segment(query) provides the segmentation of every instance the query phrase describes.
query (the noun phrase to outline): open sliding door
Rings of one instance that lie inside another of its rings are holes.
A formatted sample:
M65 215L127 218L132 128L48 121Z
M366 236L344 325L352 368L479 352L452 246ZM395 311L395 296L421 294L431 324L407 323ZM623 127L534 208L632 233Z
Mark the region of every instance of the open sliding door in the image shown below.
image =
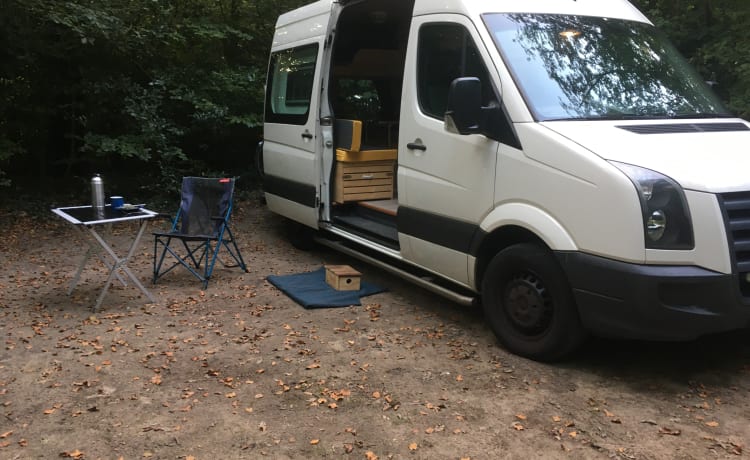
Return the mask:
M319 219L322 145L318 120L319 116L323 50L331 14L331 5L326 2L319 2L302 8L310 11L296 11L280 17L277 26L269 66L266 94L263 159L265 176L264 186L267 203L272 211L314 228L318 225Z

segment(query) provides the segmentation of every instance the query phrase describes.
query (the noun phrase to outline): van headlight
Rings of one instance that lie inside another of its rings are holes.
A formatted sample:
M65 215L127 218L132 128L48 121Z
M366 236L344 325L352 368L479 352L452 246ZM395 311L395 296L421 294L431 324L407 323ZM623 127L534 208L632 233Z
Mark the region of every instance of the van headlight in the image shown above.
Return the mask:
M636 187L641 203L646 248L651 249L674 250L688 250L694 248L694 242L692 225L686 198L682 189L674 180L655 171L627 164L612 161L611 163L629 177Z

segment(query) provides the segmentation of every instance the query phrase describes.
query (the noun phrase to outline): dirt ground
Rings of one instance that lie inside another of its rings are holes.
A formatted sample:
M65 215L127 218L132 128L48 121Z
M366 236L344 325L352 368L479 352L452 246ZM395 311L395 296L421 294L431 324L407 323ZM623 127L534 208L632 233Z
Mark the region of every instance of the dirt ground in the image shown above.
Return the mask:
M218 267L207 290L184 271L169 274L155 286L149 284L153 246L148 234L130 265L159 300L152 305L133 287L114 284L98 313L90 311L107 273L102 265L90 265L72 296L65 295L83 249L70 226L50 213L49 219L15 218L0 210L0 260L4 269L0 277L0 459L245 459L262 458L443 459L552 458L694 459L746 457L750 439L750 332L728 334L689 343L670 344L590 340L583 351L566 363L542 364L515 357L498 346L478 309L460 307L375 268L324 249L301 253L286 242L285 222L251 200L238 204L233 225L250 272ZM269 284L266 276L315 270L325 263L349 264L363 272L366 280L387 287L387 292L364 298L362 306L306 311ZM116 227L112 237L121 251L135 226Z

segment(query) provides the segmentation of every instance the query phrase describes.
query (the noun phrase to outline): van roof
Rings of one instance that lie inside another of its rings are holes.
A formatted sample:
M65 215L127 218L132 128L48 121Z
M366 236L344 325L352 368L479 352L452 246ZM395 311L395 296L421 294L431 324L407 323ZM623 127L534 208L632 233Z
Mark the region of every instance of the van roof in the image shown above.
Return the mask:
M524 13L557 14L616 18L644 22L650 22L629 0L488 0L443 0L439 2L427 0L416 0L414 15L435 14L450 12L475 17L485 13Z
M632 20L642 22L650 22L629 0L475 0L415 0L414 15L436 14L443 13L457 13L473 17L486 13L498 12L517 13L539 13L607 17ZM352 0L320 0L284 14L279 17L276 28L282 28L315 16L324 16L330 13L333 3L347 4ZM377 4L378 0L363 0Z

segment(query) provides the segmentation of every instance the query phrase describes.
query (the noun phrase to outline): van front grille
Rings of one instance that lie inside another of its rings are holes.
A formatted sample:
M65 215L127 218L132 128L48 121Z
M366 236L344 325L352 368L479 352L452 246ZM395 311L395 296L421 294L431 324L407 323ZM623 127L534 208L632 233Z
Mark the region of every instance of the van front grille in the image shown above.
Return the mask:
M750 192L734 192L719 195L719 200L725 215L729 247L731 252L734 269L738 276L741 294L745 297L750 297L750 283L746 279L750 271Z

